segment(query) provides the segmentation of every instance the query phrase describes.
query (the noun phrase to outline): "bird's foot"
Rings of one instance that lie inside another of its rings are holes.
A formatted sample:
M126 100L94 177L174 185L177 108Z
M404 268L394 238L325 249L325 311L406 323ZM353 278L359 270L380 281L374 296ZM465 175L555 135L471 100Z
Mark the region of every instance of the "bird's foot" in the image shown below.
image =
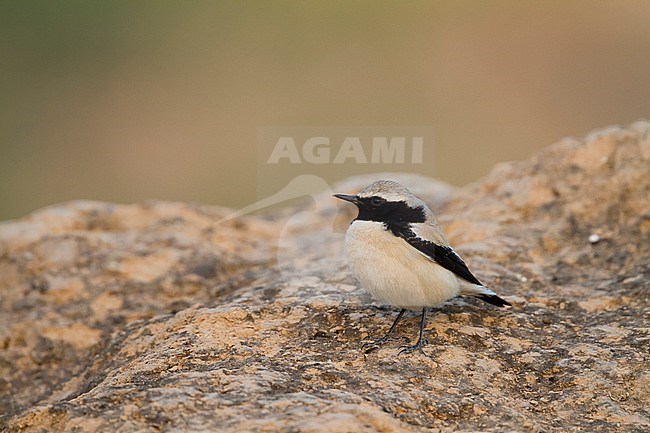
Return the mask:
M423 355L427 355L423 350L424 346L428 345L428 340L424 339L425 340L419 339L416 344L412 345L404 345L400 346L400 350L398 354L398 356L404 353L411 353L415 351L420 351Z
M361 346L362 351L367 354L372 352L378 349L390 340L390 337L387 335L378 339L371 341L363 343Z

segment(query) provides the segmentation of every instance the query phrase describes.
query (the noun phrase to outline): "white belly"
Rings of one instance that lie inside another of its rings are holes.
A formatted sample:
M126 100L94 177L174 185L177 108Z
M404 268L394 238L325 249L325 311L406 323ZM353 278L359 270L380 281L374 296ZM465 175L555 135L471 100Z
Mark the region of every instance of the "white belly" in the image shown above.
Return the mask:
M353 221L346 234L346 252L350 268L363 287L369 291L377 300L386 304L406 308L413 308L437 305L456 296L460 293L459 281L455 275L419 253L404 240L396 237L384 228L382 223L370 221Z

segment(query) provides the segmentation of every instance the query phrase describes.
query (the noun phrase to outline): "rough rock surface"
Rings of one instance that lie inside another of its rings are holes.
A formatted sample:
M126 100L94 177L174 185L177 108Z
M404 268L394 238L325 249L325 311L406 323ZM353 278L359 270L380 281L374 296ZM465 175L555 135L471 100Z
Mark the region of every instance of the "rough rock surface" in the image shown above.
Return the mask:
M92 202L67 202L0 226L0 430L13 432L176 431L262 432L571 431L649 431L650 422L650 123L640 121L626 128L613 127L551 146L529 161L501 164L480 182L454 191L437 181L413 176L397 176L432 204L446 233L476 275L515 306L501 310L474 300L456 299L438 308L429 316L427 354L397 355L397 346L416 337L416 314L400 324L394 341L367 355L359 349L362 340L384 333L397 311L374 304L352 278L343 259L343 233L354 211L323 193L304 205L269 215L220 221L231 210L215 207L157 202L129 206ZM337 185L336 192L353 192L373 179L364 176Z

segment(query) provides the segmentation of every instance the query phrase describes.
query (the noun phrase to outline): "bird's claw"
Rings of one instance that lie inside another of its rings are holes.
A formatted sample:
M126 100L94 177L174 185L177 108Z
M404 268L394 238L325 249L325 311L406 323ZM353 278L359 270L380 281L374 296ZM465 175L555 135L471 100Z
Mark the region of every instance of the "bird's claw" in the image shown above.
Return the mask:
M388 337L382 337L382 338L364 343L361 346L362 351L367 354L372 352L376 350L386 343L389 339Z
M426 340L418 340L417 344L411 345L404 345L400 346L400 351L398 352L398 356L402 355L404 353L411 353L417 350L421 352L424 356L428 355L423 351L423 347L427 345L428 345L428 340L424 339Z

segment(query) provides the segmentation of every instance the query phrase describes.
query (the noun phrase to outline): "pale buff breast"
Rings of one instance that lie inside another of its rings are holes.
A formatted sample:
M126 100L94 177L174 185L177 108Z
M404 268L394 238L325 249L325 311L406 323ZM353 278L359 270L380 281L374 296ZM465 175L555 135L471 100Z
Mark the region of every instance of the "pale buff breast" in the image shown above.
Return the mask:
M390 305L407 308L414 308L437 305L458 295L460 290L458 279L453 273L443 268L421 254L402 239L396 237L384 228L383 224L378 222L356 220L350 226L346 234L346 251L349 265L353 273L360 283L366 289L379 301Z

